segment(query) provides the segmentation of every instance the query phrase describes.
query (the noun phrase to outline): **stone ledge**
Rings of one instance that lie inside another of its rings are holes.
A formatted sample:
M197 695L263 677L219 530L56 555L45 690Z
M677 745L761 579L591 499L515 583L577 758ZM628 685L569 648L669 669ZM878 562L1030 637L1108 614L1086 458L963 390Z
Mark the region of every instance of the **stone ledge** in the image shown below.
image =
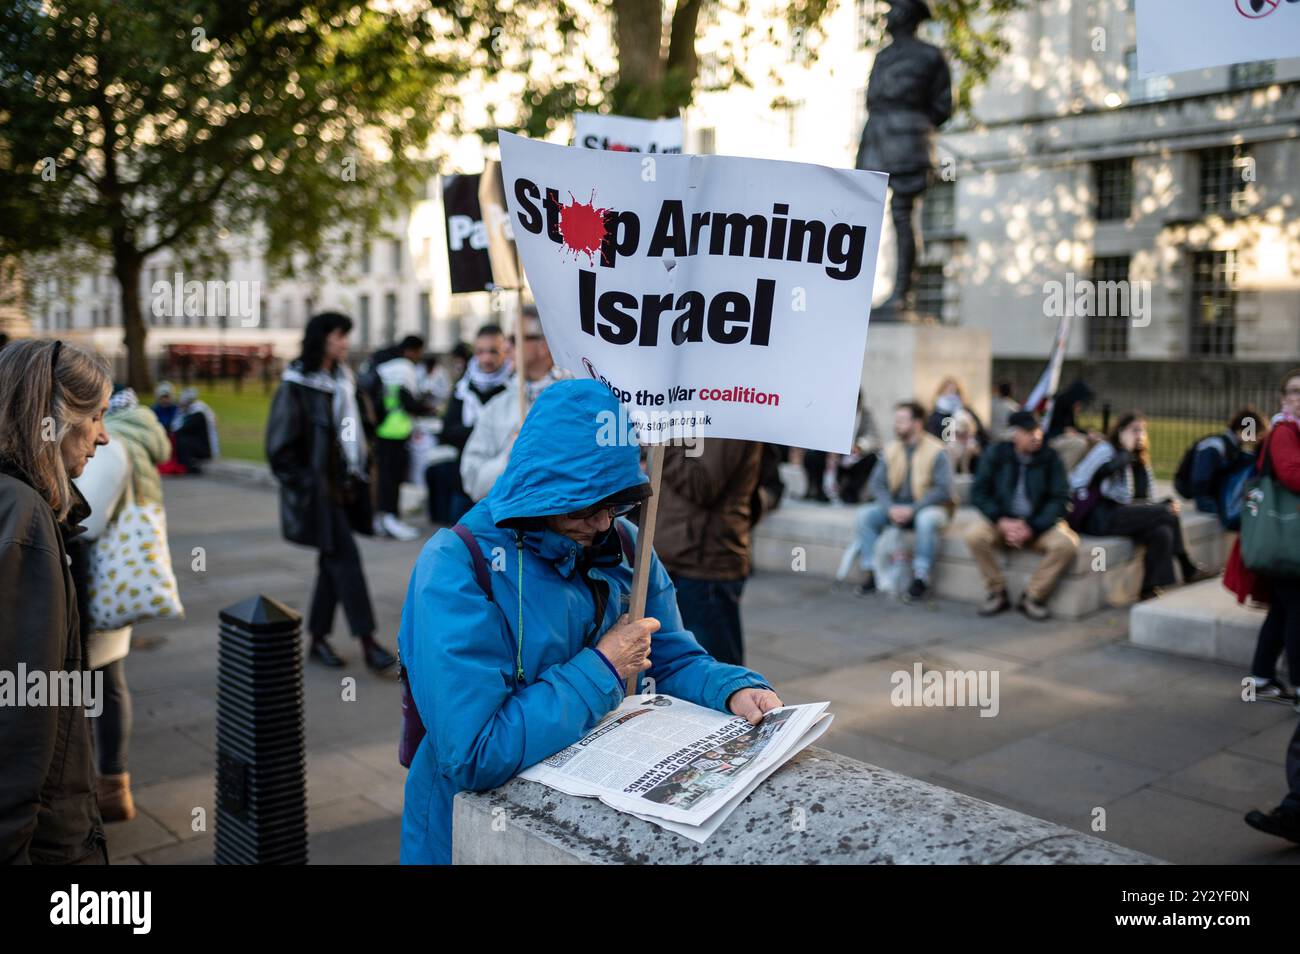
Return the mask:
M1157 859L1065 827L818 748L809 748L782 767L753 792L707 842L701 845L589 799L573 797L519 778L489 792L457 794L453 811L453 861L461 864L1160 864ZM794 825L794 809L802 809L803 830Z
M1130 613L1129 639L1134 645L1178 655L1233 664L1245 668L1251 665L1259 631L1265 615L1265 610L1239 605L1234 596L1225 589L1221 579L1212 579L1167 592L1159 598L1135 605Z

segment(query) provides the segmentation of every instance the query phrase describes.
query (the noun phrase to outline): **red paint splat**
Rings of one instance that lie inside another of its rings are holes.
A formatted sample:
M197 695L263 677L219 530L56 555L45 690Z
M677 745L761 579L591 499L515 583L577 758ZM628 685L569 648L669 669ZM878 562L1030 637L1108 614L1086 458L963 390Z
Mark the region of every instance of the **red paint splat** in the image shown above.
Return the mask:
M590 263L594 263L594 258L606 236L605 214L612 210L594 207L594 190L587 204L579 203L570 192L571 203L560 207L560 214L558 226L563 242L563 248L571 252L576 256L580 254L586 255Z
M622 151L624 152L631 151L629 146L618 143L612 143L608 147L609 151Z

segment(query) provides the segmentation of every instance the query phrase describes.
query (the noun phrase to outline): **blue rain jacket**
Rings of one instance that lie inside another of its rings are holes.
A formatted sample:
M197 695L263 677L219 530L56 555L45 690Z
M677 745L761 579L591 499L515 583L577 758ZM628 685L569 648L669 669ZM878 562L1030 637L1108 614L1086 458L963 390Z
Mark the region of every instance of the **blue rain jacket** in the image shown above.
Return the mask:
M559 381L543 391L526 418L505 470L491 492L461 520L476 538L489 565L493 598L490 602L474 578L472 559L462 540L445 528L427 542L413 567L397 642L416 705L427 730L410 767L405 790L400 856L403 863L451 863L452 799L458 791L491 789L582 737L624 697L624 685L593 647L629 605L632 575L612 530L591 549L605 556L583 562L580 545L548 529L514 530L510 521L575 512L643 482L638 447L626 424L620 441L618 402L606 387L593 380ZM731 694L744 687L771 687L760 675L743 667L719 663L684 629L669 576L656 556L651 567L646 613L662 624L652 637L651 666L640 678L653 677L655 690L724 712ZM601 582L609 589L602 614L595 619ZM624 522L634 540L636 527Z

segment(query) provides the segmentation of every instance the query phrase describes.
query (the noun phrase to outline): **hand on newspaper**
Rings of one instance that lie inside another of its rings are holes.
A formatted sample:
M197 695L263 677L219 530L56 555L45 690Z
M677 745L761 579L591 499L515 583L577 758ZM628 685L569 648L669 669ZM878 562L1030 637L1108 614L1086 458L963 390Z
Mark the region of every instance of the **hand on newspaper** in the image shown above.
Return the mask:
M629 620L628 614L623 614L614 626L601 637L595 648L604 654L624 680L650 667L651 634L660 628L660 622L650 616L633 622Z
M783 705L778 695L771 690L751 687L734 692L728 700L729 709L734 714L744 718L751 724L759 724L765 712Z

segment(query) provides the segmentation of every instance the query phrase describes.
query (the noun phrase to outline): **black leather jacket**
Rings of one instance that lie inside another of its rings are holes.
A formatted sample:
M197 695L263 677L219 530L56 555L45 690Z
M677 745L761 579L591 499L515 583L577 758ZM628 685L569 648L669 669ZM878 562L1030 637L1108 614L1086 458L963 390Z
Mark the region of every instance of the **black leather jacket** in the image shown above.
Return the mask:
M334 421L331 393L289 380L282 381L272 401L266 432L266 455L271 468L280 485L280 517L284 539L331 553L336 546L328 510L332 506L342 507L354 532L372 535L373 510L368 479L350 477L339 443L339 431ZM373 428L365 402L358 402L363 418L363 444Z
M17 705L10 701L0 706L0 864L69 864L103 855L105 839L96 796L90 729L83 705ZM64 524L57 523L53 510L17 470L0 461L0 672L16 692L25 693L27 686L17 682L20 664L28 674L82 673L83 653L76 596L67 555L67 541L83 529L78 525L91 511L74 486L75 505Z

